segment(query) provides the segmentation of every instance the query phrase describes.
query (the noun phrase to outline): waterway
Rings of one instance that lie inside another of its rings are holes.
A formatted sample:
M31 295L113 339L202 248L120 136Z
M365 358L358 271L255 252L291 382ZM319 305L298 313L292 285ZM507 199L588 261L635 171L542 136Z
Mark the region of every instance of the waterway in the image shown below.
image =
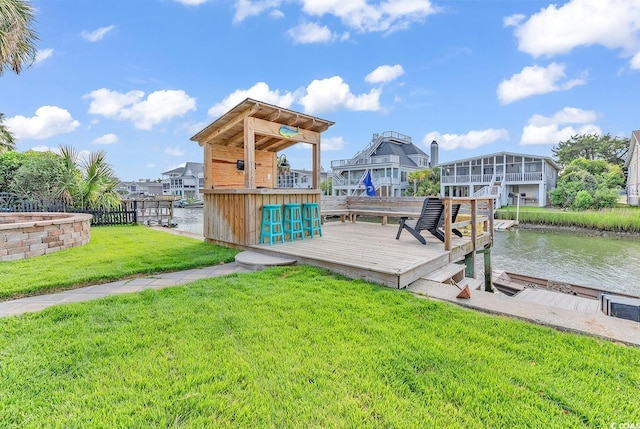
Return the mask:
M492 268L593 287L601 289L640 295L640 239L631 237L595 236L568 231L536 230L517 229L512 231L496 231L494 235L494 244L492 250Z
M495 231L491 257L493 269L513 272L636 295L640 295L640 239L636 237L591 236L579 233L567 231L533 230L520 229L511 231ZM177 229L199 235L203 235L203 208L175 208L173 221L178 223ZM478 254L478 259L481 264L483 257Z

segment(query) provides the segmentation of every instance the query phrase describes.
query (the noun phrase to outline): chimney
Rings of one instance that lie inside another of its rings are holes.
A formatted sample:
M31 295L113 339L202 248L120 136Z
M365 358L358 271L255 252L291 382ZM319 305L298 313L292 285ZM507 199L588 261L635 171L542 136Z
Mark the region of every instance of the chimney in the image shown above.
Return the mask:
M438 165L438 146L437 141L433 140L430 147L430 164L432 168Z

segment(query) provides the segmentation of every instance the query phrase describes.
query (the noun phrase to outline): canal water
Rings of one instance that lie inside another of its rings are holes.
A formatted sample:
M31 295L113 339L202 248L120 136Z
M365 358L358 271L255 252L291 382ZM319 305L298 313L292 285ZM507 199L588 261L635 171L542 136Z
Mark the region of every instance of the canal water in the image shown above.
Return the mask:
M636 295L640 295L640 238L591 236L574 232L560 231L518 229L511 231L495 231L491 257L493 269L513 272ZM174 220L178 225L176 229L200 235L203 235L203 208L174 208ZM481 265L483 260L482 255L478 255L477 260Z
M629 237L599 236L590 236L586 234L566 231L534 230L519 229L511 231L496 231L494 235L494 244L492 250L492 269L503 270L608 290L640 295L640 239Z

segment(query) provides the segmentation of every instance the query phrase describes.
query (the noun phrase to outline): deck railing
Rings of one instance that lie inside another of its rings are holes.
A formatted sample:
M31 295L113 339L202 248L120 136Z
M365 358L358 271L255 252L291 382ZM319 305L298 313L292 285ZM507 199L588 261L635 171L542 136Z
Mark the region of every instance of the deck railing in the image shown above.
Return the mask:
M502 181L503 177L505 182L539 182L543 180L543 176L542 172L527 172L523 173L507 173L503 175L496 175L496 181ZM469 184L472 183L490 183L493 176L491 175L453 175L449 176L442 176L441 181L446 184L459 183Z

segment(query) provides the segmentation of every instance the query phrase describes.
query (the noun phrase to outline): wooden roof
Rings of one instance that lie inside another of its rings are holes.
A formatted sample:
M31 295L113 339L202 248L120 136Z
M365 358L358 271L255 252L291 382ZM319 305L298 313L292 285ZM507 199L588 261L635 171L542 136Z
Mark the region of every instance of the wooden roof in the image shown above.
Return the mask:
M197 141L201 147L206 143L234 147L243 147L245 142L245 118L254 118L278 125L294 128L300 134L292 136L283 136L278 133L278 129L256 131L255 149L274 152L280 151L300 142L315 144L320 141L305 135L305 131L311 131L315 135L328 129L334 122L329 121L259 101L247 98L217 119L192 137L191 141Z

